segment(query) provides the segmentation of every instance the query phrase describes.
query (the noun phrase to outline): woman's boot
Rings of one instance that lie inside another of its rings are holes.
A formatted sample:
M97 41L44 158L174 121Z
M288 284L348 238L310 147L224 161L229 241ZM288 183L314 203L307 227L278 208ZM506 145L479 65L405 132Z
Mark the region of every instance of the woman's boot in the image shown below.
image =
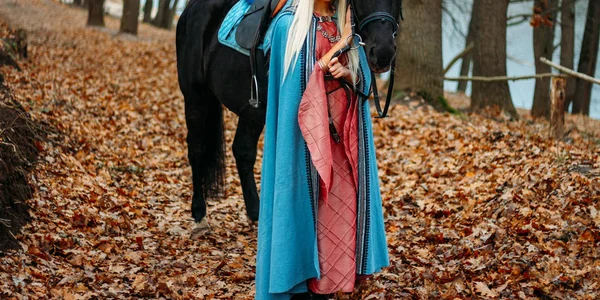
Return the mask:
M291 300L309 300L311 299L311 295L307 292L307 293L296 294L291 297Z
M311 298L309 299L316 300L330 300L332 295L330 295L316 294L309 291L309 293L311 296Z
M331 295L327 295L315 294L311 292L306 292L308 293L296 294L293 296L292 296L291 300L329 300L331 297Z

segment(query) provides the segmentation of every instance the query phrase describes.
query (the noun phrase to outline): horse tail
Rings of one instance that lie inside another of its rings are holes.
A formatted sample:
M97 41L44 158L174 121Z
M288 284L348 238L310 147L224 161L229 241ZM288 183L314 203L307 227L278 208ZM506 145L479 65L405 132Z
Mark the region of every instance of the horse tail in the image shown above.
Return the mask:
M205 198L216 198L222 192L224 184L225 162L225 153L223 111L221 103L207 85L202 70L202 58L203 48L201 37L202 30L198 30L197 24L190 23L195 21L196 16L190 15L190 7L199 5L191 0L187 7L182 14L178 22L176 32L176 43L179 84L185 101L185 113L188 132L187 136L188 156L192 170L195 199L200 194Z
M207 110L204 121L203 131L204 138L203 143L200 147L204 148L204 154L198 165L199 178L204 198L215 198L219 196L223 190L225 170L225 141L224 134L223 107L216 97L207 97L203 100L210 100L206 105Z
M201 196L205 199L212 198L216 198L223 192L225 168L225 146L223 112L222 105L208 88L203 88L196 87L184 93L185 107L185 114L187 129L187 135L188 157L192 170L194 193L194 198Z

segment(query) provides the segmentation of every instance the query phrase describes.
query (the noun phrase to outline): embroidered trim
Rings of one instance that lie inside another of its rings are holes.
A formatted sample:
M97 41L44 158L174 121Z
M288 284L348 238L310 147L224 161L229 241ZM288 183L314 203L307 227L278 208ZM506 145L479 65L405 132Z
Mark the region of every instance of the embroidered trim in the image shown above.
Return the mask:
M359 122L359 156L358 160L359 166L359 183L357 203L357 246L356 254L357 274L366 275L368 260L367 262L370 227L370 194L368 138L366 130L367 128L366 120L371 116L366 116L367 112L364 108L364 102L359 101L359 116L361 120ZM366 81L364 72L360 71L361 79L361 90L364 90L364 84Z
M300 54L301 74L301 93L304 93L309 78L316 59L314 53L315 52L310 50L315 48L316 36L315 25L317 20L313 19L309 32L315 32L315 34L309 35ZM312 211L315 231L315 234L317 231L317 224L319 192L319 176L313 163L310 154L310 152L305 141L306 170Z
M368 264L368 253L370 230L370 197L369 156L369 141L367 131L367 120L368 116L364 106L365 102L369 99L361 99L364 101L359 101L359 119L358 126L359 133L358 137L359 159L358 157L359 171L357 198L356 255L356 273L360 275L366 275ZM301 72L301 89L302 94L306 88L307 81L313 71L312 68L316 63L316 58L313 51L315 46L318 22L318 20L315 16L311 25L310 34L305 43L304 48L300 54ZM310 156L309 150L305 143L306 170L311 204L315 229L315 234L317 231L317 224L319 192L319 176ZM360 89L364 91L366 81L365 74L360 68Z
M371 116L366 116L366 110L363 110L363 117L364 129L363 134L365 153L365 174L366 172L365 181L366 194L365 203L366 210L365 213L365 217L364 244L362 268L362 272L366 273L367 269L368 261L367 262L368 253L370 229L371 224L370 223L371 219L370 218L370 180L369 176L370 172L369 163L369 156L368 139L366 131L366 119Z

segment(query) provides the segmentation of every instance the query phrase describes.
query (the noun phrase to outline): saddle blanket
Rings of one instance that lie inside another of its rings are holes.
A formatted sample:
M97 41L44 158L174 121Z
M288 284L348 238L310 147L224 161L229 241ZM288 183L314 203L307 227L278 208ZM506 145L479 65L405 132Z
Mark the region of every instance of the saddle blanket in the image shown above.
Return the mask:
M218 39L220 43L233 49L245 55L249 56L249 50L241 47L237 42L235 37L237 28L244 16L250 8L254 0L239 0L228 13L223 21L218 33ZM267 31L264 38L263 43L259 45L259 49L263 49L266 53L270 49L271 41L271 35L272 27L270 26Z

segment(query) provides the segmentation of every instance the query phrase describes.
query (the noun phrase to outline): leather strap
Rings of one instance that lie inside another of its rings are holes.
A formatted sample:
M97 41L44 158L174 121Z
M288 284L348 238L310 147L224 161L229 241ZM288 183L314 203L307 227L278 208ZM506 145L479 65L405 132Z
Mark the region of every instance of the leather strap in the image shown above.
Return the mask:
M365 26L369 23L379 20L383 21L387 21L393 24L395 30L397 30L399 26L397 20L390 14L386 12L376 12L369 15L359 23L359 31L362 31Z

